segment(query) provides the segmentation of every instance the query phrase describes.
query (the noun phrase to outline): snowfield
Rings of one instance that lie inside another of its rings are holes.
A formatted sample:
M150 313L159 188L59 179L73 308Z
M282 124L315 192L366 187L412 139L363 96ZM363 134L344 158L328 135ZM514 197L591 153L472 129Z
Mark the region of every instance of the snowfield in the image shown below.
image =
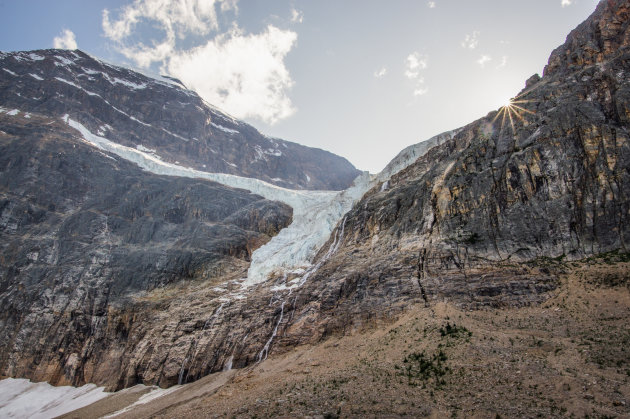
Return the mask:
M0 418L19 418L46 419L58 416L93 403L112 394L106 393L103 388L92 384L87 384L81 387L64 386L54 387L47 383L33 383L26 379L18 379L8 378L0 381Z

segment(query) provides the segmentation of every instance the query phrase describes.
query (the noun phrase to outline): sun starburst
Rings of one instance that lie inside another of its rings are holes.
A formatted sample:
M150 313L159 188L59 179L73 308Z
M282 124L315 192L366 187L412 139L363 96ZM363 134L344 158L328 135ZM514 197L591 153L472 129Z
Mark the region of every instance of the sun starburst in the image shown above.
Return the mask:
M492 122L493 124L497 119L501 118L501 132L503 132L505 125L508 120L513 133L515 133L515 120L525 121L524 115L529 114L534 114L534 112L524 108L521 106L532 101L516 98L509 99L508 103L501 107L499 111L495 117Z

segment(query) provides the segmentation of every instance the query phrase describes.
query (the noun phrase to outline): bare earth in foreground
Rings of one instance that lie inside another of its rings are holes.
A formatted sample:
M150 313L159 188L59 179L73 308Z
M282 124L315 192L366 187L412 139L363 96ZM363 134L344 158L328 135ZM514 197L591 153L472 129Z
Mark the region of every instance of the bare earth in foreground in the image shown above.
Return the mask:
M561 282L554 296L541 305L532 307L463 311L446 302L426 307L416 304L392 324L375 324L350 336L333 336L314 346L302 346L286 353L272 356L265 362L243 369L214 374L194 383L183 386L151 402L134 407L119 417L260 417L576 417L612 418L630 416L630 263L624 258L614 255L576 263L547 260L540 262L553 272L560 272ZM110 414L128 405L130 401L113 396L65 417L86 417Z

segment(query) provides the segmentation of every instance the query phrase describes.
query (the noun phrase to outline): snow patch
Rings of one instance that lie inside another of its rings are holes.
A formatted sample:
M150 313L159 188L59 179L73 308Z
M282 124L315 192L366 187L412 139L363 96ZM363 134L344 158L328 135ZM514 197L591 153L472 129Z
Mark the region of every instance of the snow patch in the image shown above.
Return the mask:
M138 90L144 89L148 86L147 85L146 83L139 84L126 80L116 77L112 77L110 76L106 73L102 73L103 75L109 83L114 85L118 84L121 84L130 88Z
M239 134L240 132L236 130L228 128L224 126L217 124L211 122L211 125L218 129L227 133L234 134Z
M29 75L35 79L40 81L44 80L43 78L38 75L33 73L29 73Z
M262 160L267 161L267 159L262 149L259 145L255 145L254 150L256 154L254 157L254 160L251 162L253 163L259 160Z
M55 58L61 62L58 64L65 66L73 65L74 63L75 62L62 56L56 55L55 54ZM55 62L56 65L59 63Z
M152 386L150 391L141 396L137 401L130 405L122 409L108 415L101 417L104 419L108 418L112 418L128 412L137 406L145 404L171 393L181 388L181 386L177 385L179 386L174 386L167 389L163 389L156 386ZM144 387L142 384L138 386Z
M15 116L19 114L21 112L18 109L14 109L12 110L8 112L7 111L7 115L11 116Z
M7 418L21 418L44 419L55 417L86 406L106 397L112 393L105 393L104 388L91 384L87 384L81 387L75 387L67 386L55 387L45 383L33 383L26 379L18 379L8 378L0 381L0 417Z
M147 87L147 83L135 83L128 80L117 77L113 77L108 74L104 72L90 69L89 68L81 67L81 70L87 75L94 75L101 74L109 83L113 85L120 84L131 88L137 90L145 89Z
M74 87L81 90L85 90L82 87L70 81L59 77L55 77L55 79L59 81ZM86 93L97 96L99 96L98 94L86 91Z
M38 61L43 60L46 58L42 56L34 53L31 53L27 54L25 52L21 52L13 54L13 58L17 61Z
M156 150L145 147L142 145L136 145L136 149L140 150L139 151L145 152L156 155Z
M462 130L457 128L456 130L448 131L416 144L410 146L402 150L381 172L376 175L375 183L387 181L394 175L406 168L427 152L432 148L445 142L453 138L453 137Z
M3 68L4 71L14 76L18 76L19 75L14 72L6 68Z

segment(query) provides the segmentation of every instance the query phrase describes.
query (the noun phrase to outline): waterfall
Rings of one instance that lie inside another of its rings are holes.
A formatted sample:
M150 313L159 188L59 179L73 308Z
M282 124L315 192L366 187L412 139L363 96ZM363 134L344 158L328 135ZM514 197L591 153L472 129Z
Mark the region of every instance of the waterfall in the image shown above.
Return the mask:
M285 302L284 300L281 305L281 313L278 321L273 331L271 336L263 348L260 352L257 359L257 363L267 359L268 354L270 346L273 340L277 333L279 326L282 321L283 317ZM264 357L263 359L263 355L264 353Z

